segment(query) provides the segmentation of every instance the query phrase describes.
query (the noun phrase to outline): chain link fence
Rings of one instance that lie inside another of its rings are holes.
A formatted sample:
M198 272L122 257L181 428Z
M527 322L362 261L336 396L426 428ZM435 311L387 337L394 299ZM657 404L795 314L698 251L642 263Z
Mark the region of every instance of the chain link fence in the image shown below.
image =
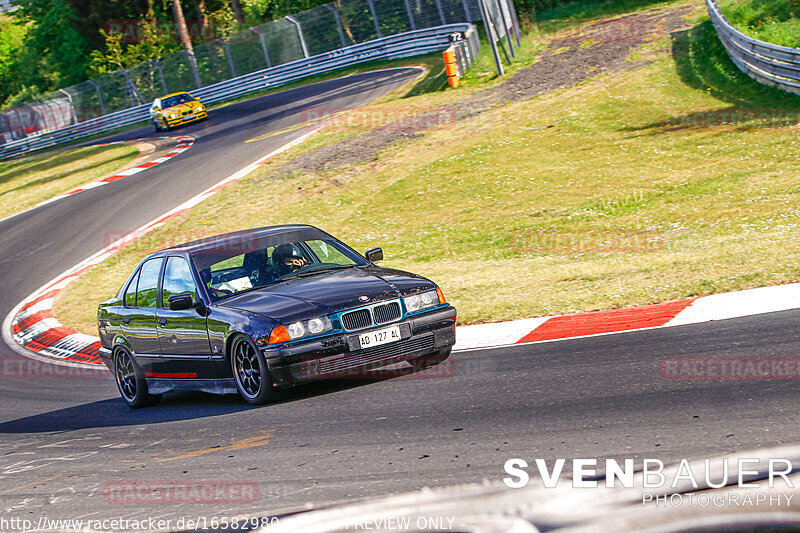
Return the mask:
M391 35L448 24L483 20L480 2L484 3L492 24L501 37L514 25L516 18L512 0L337 0L331 3L236 33L225 40L220 39L195 46L193 56L185 50L123 70L119 70L0 111L0 145L9 142L45 133L143 104L168 93L195 89L269 68Z

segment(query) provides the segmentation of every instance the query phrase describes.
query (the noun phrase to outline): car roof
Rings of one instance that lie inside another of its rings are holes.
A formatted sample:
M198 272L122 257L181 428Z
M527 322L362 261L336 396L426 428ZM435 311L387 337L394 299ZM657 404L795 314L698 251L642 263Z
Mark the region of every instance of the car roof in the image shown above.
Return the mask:
M208 237L173 246L150 255L151 258L161 254L172 253L176 252L189 254L229 247L236 245L248 240L305 230L317 231L321 235L328 235L323 231L311 225L296 224L298 225L280 225L249 229L223 234Z
M181 91L172 93L162 96L159 97L159 99L163 99L168 98L174 96L186 94L190 96L191 96L188 92L184 91Z

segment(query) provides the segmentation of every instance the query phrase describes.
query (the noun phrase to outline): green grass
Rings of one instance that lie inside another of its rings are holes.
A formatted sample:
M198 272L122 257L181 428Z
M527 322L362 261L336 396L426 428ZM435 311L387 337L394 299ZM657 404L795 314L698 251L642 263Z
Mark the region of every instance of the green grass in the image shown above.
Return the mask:
M554 7L535 13L520 13L521 17L527 24L536 26L539 31L551 32L593 20L625 14L656 7L680 3L681 0L577 0L572 2L564 2Z
M524 101L502 104L480 115L431 129L425 136L386 148L376 160L318 174L302 173L277 181L270 173L306 148L290 151L98 266L68 288L55 309L60 321L93 333L95 304L114 292L144 254L180 240L245 228L292 222L318 225L361 250L382 245L388 266L414 271L435 279L459 310L461 324L641 305L713 293L797 281L800 277L800 253L795 242L800 220L800 163L794 155L800 144L795 131L800 113L800 98L764 87L738 72L728 59L701 10L694 2L696 21L690 29L647 47L662 51L649 56L653 63L635 70L601 76L577 86ZM397 94L365 109L364 113L428 109L476 89L425 94L406 100ZM335 122L329 135L344 135L348 128Z
M111 173L134 160L140 150L134 146L120 145L101 146L51 151L43 154L16 159L0 163L0 218L19 212L83 184L93 181Z
M800 2L789 0L719 0L718 4L730 23L739 30L751 37L775 44L791 47L800 47Z

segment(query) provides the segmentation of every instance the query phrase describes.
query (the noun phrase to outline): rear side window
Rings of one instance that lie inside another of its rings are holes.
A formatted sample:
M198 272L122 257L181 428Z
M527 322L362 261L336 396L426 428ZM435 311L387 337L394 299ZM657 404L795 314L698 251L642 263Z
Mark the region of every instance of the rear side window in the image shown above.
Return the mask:
M139 276L140 271L137 271L133 278L131 280L126 290L124 300L125 306L130 307L136 307L136 293Z
M145 262L140 271L137 288L136 307L156 307L157 303L158 283L161 266L163 262L162 257Z

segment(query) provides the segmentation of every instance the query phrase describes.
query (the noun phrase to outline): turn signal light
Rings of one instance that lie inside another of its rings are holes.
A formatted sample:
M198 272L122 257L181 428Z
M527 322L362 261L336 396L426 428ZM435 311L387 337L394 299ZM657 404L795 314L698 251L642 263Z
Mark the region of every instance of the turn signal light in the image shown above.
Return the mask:
M281 325L273 329L270 334L268 344L272 345L289 341L290 337L285 326Z
M447 303L444 295L441 289L437 288L436 291L438 296L439 304L443 304Z

